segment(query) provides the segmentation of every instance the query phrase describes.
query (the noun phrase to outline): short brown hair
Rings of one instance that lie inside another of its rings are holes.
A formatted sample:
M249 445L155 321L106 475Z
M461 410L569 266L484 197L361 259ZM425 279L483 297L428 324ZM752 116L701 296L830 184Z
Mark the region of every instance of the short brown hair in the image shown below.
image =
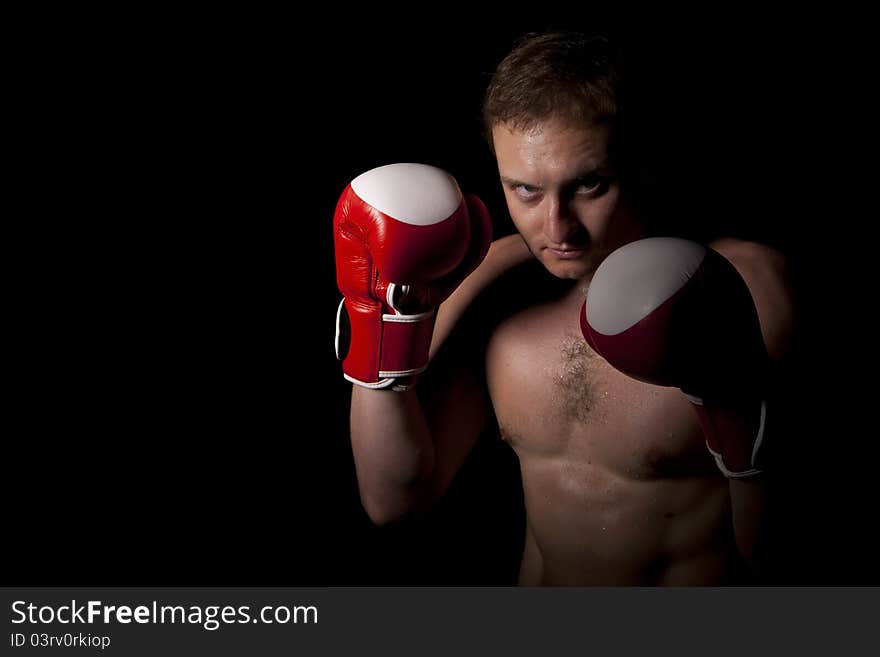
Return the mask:
M596 123L614 120L618 113L620 86L619 66L622 52L605 37L565 32L526 34L499 64L486 91L483 107L483 120L487 138L492 145L491 133L494 125L507 124L514 129L526 130L547 119L558 118L579 123Z

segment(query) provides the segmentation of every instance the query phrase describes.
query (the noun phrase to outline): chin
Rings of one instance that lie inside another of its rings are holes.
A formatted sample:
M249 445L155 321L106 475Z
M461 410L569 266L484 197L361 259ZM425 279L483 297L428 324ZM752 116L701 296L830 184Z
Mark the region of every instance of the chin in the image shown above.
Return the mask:
M578 280L590 275L594 272L596 268L588 257L586 257L573 261L563 261L553 258L545 258L541 260L548 272L557 278L562 279Z

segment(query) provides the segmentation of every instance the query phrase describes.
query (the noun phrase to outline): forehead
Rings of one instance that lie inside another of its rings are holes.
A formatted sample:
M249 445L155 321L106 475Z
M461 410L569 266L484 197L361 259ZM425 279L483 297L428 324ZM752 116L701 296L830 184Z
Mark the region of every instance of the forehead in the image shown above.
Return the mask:
M517 129L507 124L497 124L492 131L493 141L501 175L525 180L525 176L555 178L568 175L575 176L607 165L608 146L610 135L610 126L606 124L575 125L557 120L548 120L527 129Z

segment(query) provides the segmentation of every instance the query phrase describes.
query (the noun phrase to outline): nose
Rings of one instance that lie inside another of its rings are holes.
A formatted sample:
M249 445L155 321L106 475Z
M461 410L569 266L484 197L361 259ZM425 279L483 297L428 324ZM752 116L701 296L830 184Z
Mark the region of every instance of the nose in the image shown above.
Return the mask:
M547 211L544 222L544 234L551 244L560 245L572 239L580 230L580 225L575 215L562 199L549 197Z

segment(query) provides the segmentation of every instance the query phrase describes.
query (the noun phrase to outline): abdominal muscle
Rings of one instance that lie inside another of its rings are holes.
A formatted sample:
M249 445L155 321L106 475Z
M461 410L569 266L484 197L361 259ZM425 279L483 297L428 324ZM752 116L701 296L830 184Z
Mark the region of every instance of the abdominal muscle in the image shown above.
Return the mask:
M527 586L576 585L709 585L734 583L737 558L731 527L726 485L713 477L702 477L644 480L627 479L598 465L572 464L562 459L526 459L521 464L526 506L526 536L519 583Z

